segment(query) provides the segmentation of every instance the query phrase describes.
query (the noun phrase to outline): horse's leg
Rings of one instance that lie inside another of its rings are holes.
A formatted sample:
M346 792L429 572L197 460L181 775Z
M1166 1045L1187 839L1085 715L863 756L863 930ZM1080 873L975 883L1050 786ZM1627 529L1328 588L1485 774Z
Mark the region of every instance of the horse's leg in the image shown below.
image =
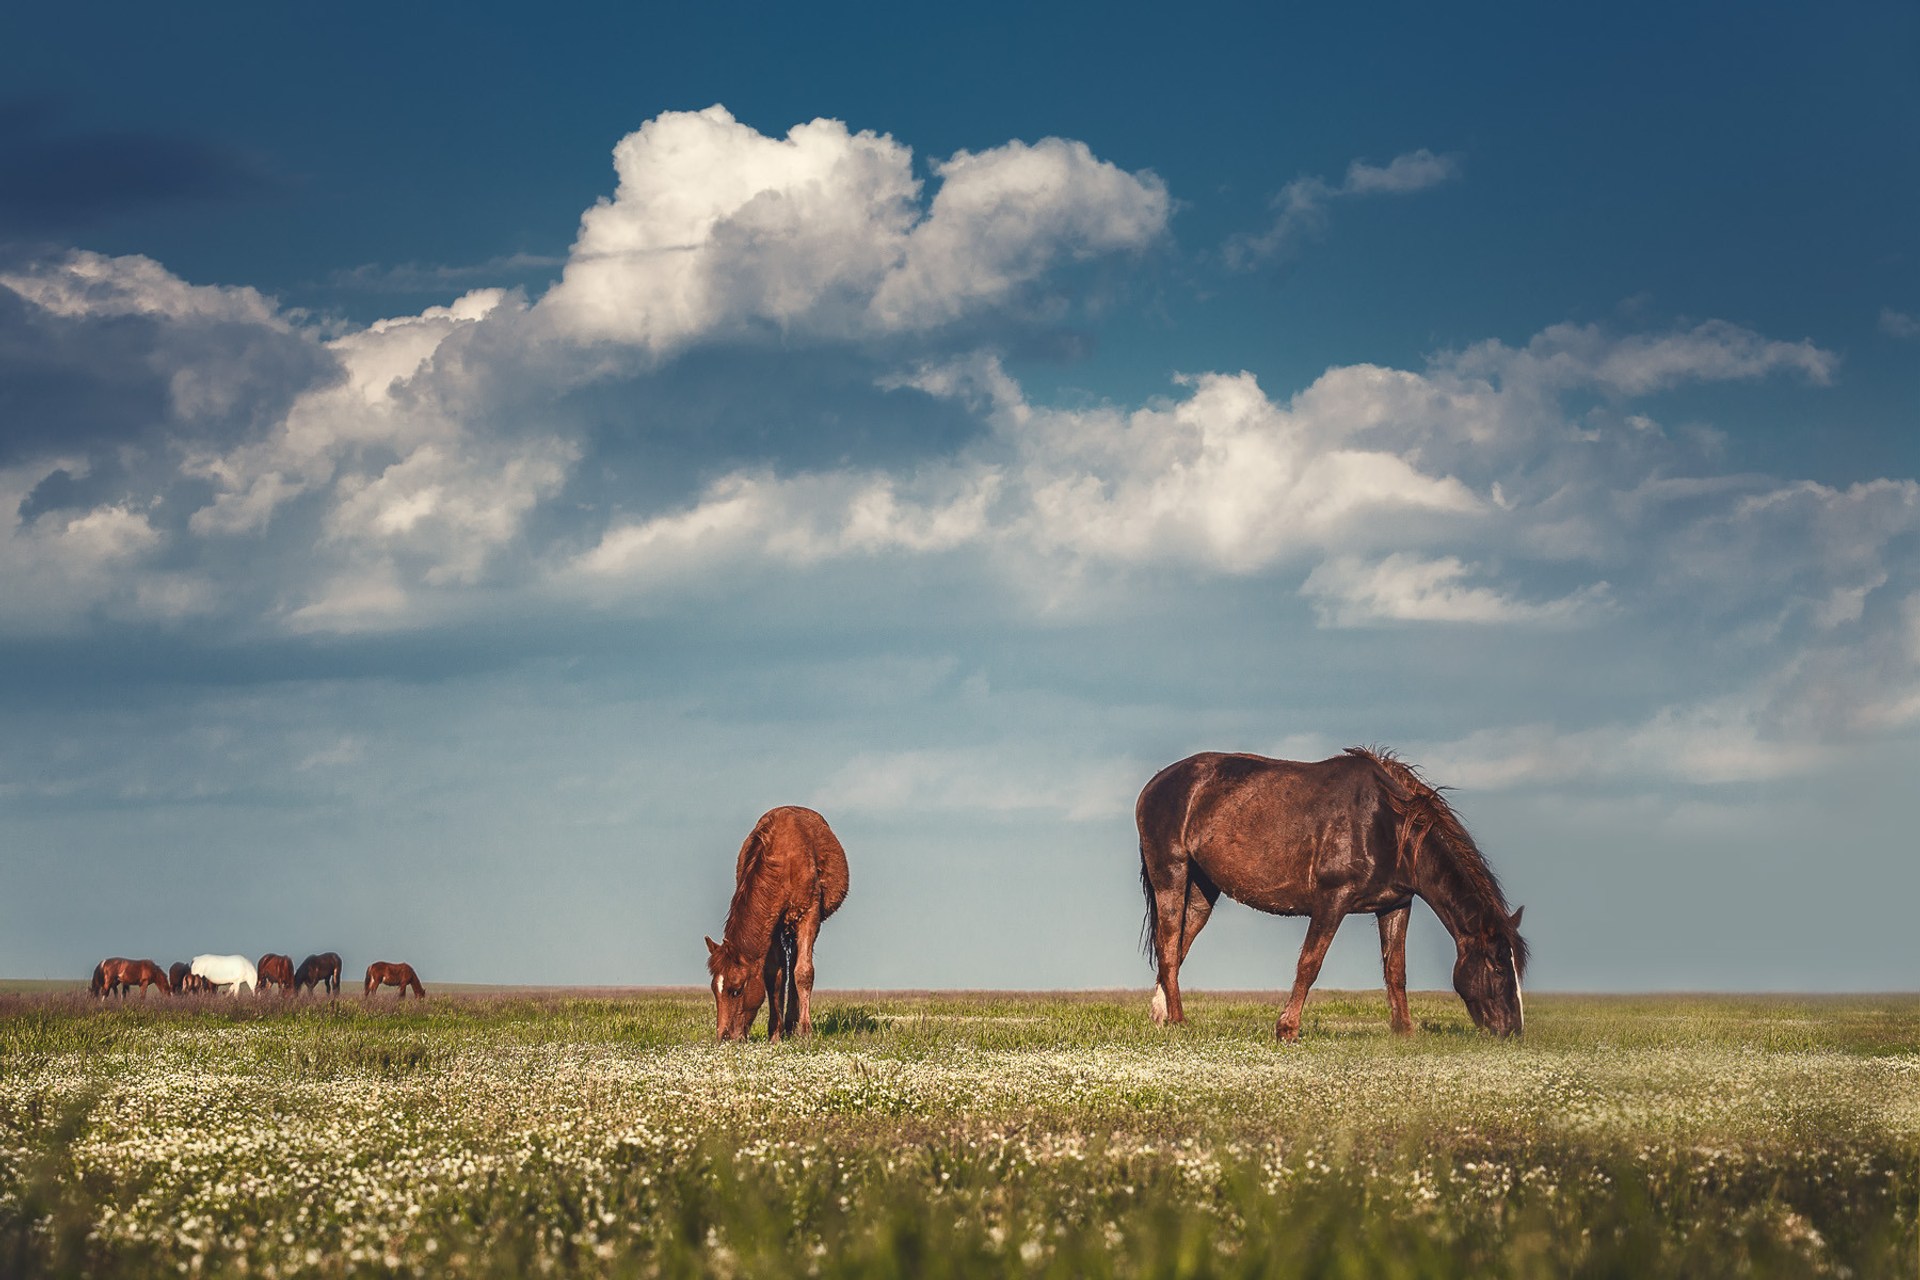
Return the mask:
M763 961L762 978L768 1012L768 1036L770 1044L779 1042L786 1030L787 961L777 928Z
M1287 1042L1297 1041L1305 1001L1309 990L1317 976L1334 935L1346 913L1343 906L1312 916L1298 962L1295 982L1289 999L1276 1026L1276 1039Z
M812 1035L811 1000L815 977L813 954L814 946L821 923L818 907L796 923L794 931L794 957L792 977L795 1002L799 1008L794 1034L804 1037Z
M787 938L786 971L786 1029L789 1035L797 1035L799 1023L799 994L796 974L797 962L797 936L791 935Z
M1406 985L1406 940L1411 911L1411 903L1399 908L1377 913L1385 986L1390 1009L1391 1029L1395 1034L1406 1035L1412 1032Z
M1188 939L1185 919L1190 896L1190 863L1183 857L1161 861L1149 858L1142 850L1152 896L1156 983L1151 1009L1155 1023L1179 1024L1185 1022L1178 984L1178 973Z
M1185 919L1181 937L1180 960L1183 964L1195 939L1208 919L1220 893L1219 888L1201 870L1190 863L1188 869L1188 890L1185 902Z

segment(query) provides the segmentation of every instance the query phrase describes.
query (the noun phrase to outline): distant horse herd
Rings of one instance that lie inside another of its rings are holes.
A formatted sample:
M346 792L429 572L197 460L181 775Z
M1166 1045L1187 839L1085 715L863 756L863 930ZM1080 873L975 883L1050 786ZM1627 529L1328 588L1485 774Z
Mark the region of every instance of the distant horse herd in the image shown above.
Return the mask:
M1306 999L1341 920L1358 912L1377 917L1392 1032L1412 1033L1406 989L1406 935L1414 899L1425 901L1455 941L1453 983L1475 1025L1500 1037L1524 1032L1523 982L1529 951L1493 871L1439 789L1390 752L1353 748L1316 763L1279 760L1249 754L1201 753L1162 769L1142 789L1135 808L1145 913L1141 936L1157 972L1149 1007L1155 1023L1183 1023L1179 969L1221 894L1269 914L1307 917L1308 926L1290 995L1275 1027L1278 1040L1297 1040ZM783 805L761 816L736 855L734 891L720 941L705 938L719 1040L745 1040L765 1004L770 1040L810 1035L815 943L821 926L844 902L850 885L846 852L822 816L809 808ZM285 993L320 987L338 995L340 956L324 952L294 968L286 955L264 955L256 966L241 956L201 955L166 972L149 960L107 959L95 968L92 991L102 996L155 986L173 994L277 986ZM366 969L364 996L384 985L426 996L411 966L377 961Z
M340 989L342 962L337 952L311 954L296 967L288 955L269 953L255 963L240 955L203 954L163 970L152 960L111 957L101 961L94 969L89 989L94 997L125 996L137 988L144 997L150 985L166 994L181 995L223 992L237 997L242 990L258 995L275 986L282 995L294 995L306 990L322 991L336 998ZM398 986L403 1000L409 987L422 999L426 994L412 967L406 963L375 962L367 968L362 995L370 996L382 985Z

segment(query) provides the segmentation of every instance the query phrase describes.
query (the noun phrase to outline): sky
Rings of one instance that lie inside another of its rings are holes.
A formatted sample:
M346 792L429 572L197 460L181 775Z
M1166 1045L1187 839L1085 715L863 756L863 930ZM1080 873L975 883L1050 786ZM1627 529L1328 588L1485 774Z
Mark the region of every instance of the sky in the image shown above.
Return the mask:
M1132 799L1159 767L1201 749L1316 760L1353 743L1394 748L1443 785L1526 916L1535 989L1911 990L1920 979L1911 805L1920 731L1920 12L1897 3L1818 14L1766 7L1617 5L1597 13L978 5L930 16L885 6L700 8L97 5L0 13L0 976L81 976L101 957L321 951L412 962L427 981L697 984L724 917L739 840L775 804L817 807L848 848L853 890L819 943L822 987L1146 987ZM1305 924L1223 906L1193 948L1186 987L1285 986ZM1340 931L1321 985L1377 986L1377 938L1364 917ZM1413 984L1445 987L1452 944L1423 907L1411 931Z

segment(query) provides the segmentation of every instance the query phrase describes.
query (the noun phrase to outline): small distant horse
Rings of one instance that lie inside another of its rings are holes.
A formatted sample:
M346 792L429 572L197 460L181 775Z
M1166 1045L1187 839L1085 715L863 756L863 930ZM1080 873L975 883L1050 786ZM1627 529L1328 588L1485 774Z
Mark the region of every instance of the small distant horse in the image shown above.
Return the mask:
M297 994L305 988L320 987L328 991L329 995L338 997L343 963L337 953L328 952L308 956L295 971L292 980L293 990Z
M95 969L90 984L90 993L96 996L126 995L137 985L144 997L149 986L156 986L165 994L171 994L172 988L168 974L151 960L134 960L118 957L112 957L102 961Z
M257 995L259 979L255 965L244 956L203 954L194 957L190 966L190 972L204 981L206 989L230 988L229 994L237 997L242 987Z
M169 978L173 994L179 995L203 992L208 989L204 979L192 973L190 966L184 962L177 962L169 968Z
M404 1000L409 986L423 1000L426 994L411 965L405 963L375 962L367 968L364 983L363 998L372 994L382 985L400 987L398 998Z
M256 967L262 991L270 984L278 986L283 995L291 992L294 972L291 957L281 954L269 953L261 957Z
M1443 795L1410 766L1388 753L1350 747L1342 756L1310 764L1242 754L1203 753L1168 766L1147 783L1136 804L1146 925L1158 971L1151 1009L1155 1022L1183 1022L1178 970L1221 893L1264 912L1310 918L1292 992L1275 1029L1280 1041L1297 1040L1304 1003L1340 921L1349 913L1371 912L1378 920L1393 1032L1411 1033L1405 982L1406 932L1414 897L1425 900L1456 941L1453 983L1477 1026L1501 1036L1521 1035L1524 1020L1521 984L1529 952L1518 931L1521 911L1509 913L1499 882Z
M850 885L845 851L822 816L809 808L777 807L762 816L741 847L736 860L736 886L720 944L706 937L717 1016L718 1039L746 1039L763 1002L769 1003L769 1040L812 1033L810 1006L815 974L813 951L820 925L842 905Z

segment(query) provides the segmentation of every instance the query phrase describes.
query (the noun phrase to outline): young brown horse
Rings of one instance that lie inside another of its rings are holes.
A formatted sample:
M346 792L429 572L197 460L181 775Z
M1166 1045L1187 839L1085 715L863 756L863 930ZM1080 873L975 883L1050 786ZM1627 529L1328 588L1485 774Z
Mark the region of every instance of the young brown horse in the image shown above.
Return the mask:
M769 1040L812 1033L810 1006L815 974L813 951L820 925L840 907L849 889L849 874L844 850L821 815L808 808L785 806L766 812L745 840L736 859L736 886L720 944L706 937L717 1015L717 1033L720 1040L746 1039L763 1001L769 1003Z
M185 962L177 962L170 967L168 975L173 995L179 995L203 993L211 989L205 979L193 973L189 964Z
M425 992L412 967L405 963L375 962L367 968L364 984L363 997L372 995L379 986L388 985L400 988L398 998L404 1000L409 986L418 997L424 999Z
M256 967L260 990L264 991L269 984L278 986L283 995L291 993L294 973L291 957L281 954L269 953L261 957Z
M1157 975L1152 1007L1155 1021L1184 1022L1177 972L1221 892L1260 911L1310 918L1293 988L1275 1030L1279 1040L1297 1040L1304 1003L1341 919L1354 912L1372 912L1378 919L1393 1031L1411 1032L1405 985L1405 939L1413 897L1427 902L1457 943L1454 984L1476 1025L1500 1036L1519 1035L1523 1028L1521 981L1528 950L1518 931L1520 910L1509 914L1498 881L1444 797L1411 767L1387 753L1351 748L1341 756L1311 764L1240 754L1203 753L1169 766L1147 783L1137 802L1142 884Z
M96 996L116 994L124 996L137 985L144 997L149 986L156 986L165 994L171 994L173 990L168 973L151 960L131 960L120 957L113 957L102 961L95 969L90 985L90 993Z
M306 987L323 987L332 996L337 997L340 987L342 963L339 954L330 952L311 955L303 960L293 976L293 989L296 994Z

